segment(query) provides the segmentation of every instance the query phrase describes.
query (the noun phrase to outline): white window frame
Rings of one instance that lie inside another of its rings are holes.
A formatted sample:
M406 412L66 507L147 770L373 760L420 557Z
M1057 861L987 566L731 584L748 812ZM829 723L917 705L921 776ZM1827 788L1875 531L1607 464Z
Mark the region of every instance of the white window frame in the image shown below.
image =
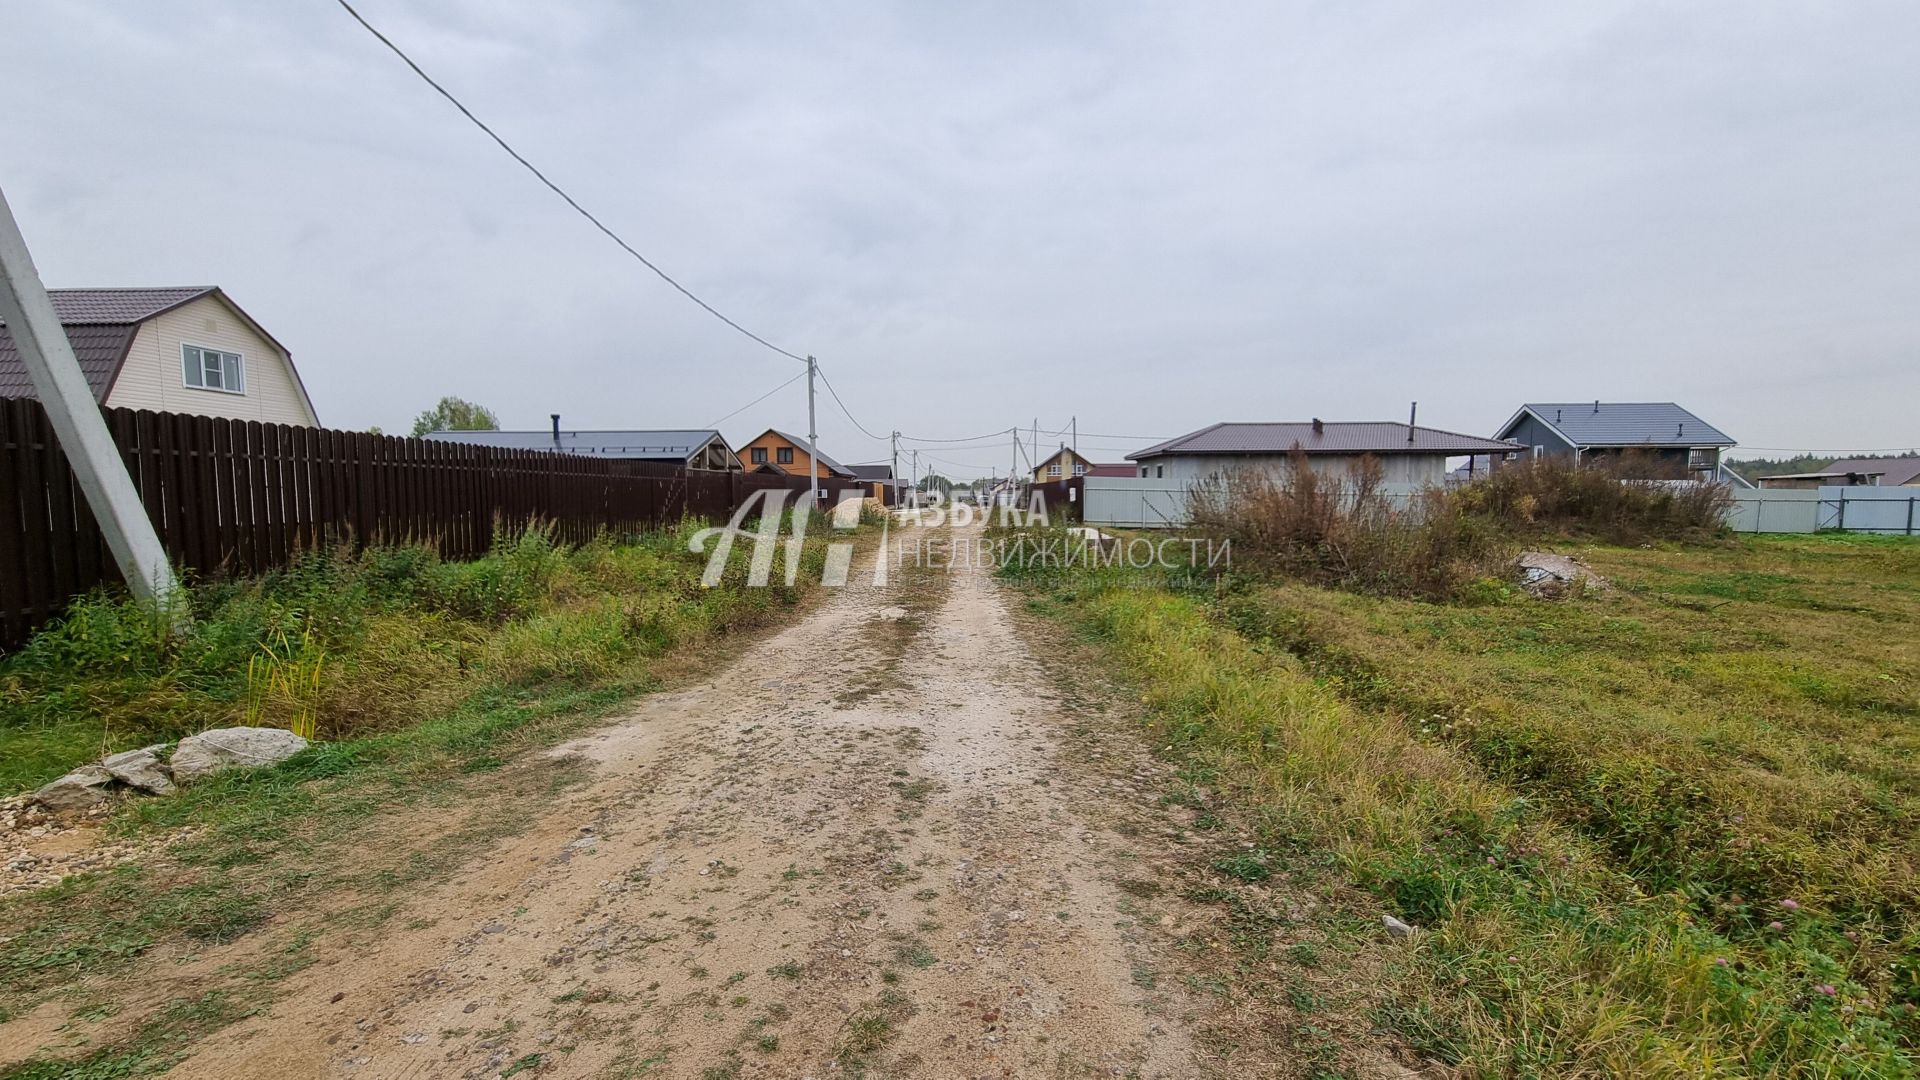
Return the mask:
M242 396L246 394L245 365L244 356L240 353L184 342L181 346L182 380L184 388ZM207 385L205 381L206 368L205 363L208 354L220 357L221 385ZM228 374L227 359L232 361L233 386L226 385ZM200 382L189 378L189 357Z
M1084 462L1075 461L1073 468L1073 475L1077 477L1084 476L1086 470L1086 466Z
M1057 463L1052 463L1047 466L1047 473L1050 478L1058 478L1061 474L1061 466Z

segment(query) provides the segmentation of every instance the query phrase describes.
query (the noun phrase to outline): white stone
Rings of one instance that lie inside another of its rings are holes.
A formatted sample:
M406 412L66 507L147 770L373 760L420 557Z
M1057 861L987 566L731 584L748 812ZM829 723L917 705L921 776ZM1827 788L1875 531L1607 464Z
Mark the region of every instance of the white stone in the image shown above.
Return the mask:
M158 752L165 744L156 745L109 755L98 763L120 782L155 795L171 794L175 789L168 769L159 759Z
M170 765L175 783L186 784L226 768L268 766L290 758L308 746L307 740L284 729L252 727L232 727L209 730L182 740L171 758Z
M96 764L91 764L80 767L37 790L33 798L41 805L52 810L67 810L82 809L99 804L109 797L109 787L115 778L106 769Z
M1415 928L1391 915L1382 915L1382 923L1391 936L1397 939L1408 939L1415 933Z

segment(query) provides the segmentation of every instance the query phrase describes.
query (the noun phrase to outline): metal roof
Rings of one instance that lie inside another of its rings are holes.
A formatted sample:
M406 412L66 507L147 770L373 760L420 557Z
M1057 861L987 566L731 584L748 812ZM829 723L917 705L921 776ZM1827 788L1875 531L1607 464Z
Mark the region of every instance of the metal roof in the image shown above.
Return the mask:
M1882 486L1903 486L1920 477L1920 455L1907 457L1842 459L1834 462L1827 467L1829 471L1874 474L1882 475Z
M557 445L552 430L518 431L440 431L430 433L423 437L431 440L510 449L558 451L581 456L683 462L720 435L716 429L666 429L662 430L561 430Z
M48 290L49 297L66 333L87 382L97 400L104 402L140 322L214 291L213 287L173 287L169 288L89 288ZM0 397L38 397L14 344L11 333L0 319Z
M1737 441L1673 402L1635 403L1591 402L1569 403L1526 403L1500 431L1507 434L1524 413L1532 413L1540 422L1554 429L1574 447L1623 447L1656 446L1672 447L1733 446Z
M889 463L850 465L847 470L856 478L871 480L885 480L893 478L892 467Z
M1308 454L1417 453L1451 455L1521 450L1519 444L1389 421L1365 422L1219 423L1127 455L1133 461L1172 454L1288 454L1296 445Z

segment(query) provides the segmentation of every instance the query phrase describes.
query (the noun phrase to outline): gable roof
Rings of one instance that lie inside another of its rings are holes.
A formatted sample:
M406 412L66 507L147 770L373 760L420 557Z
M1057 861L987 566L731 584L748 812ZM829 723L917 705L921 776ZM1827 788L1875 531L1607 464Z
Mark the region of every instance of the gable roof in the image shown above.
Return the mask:
M894 478L892 467L889 463L850 465L847 470L856 478L868 480L886 480Z
M1880 473L1882 486L1903 486L1920 477L1920 456L1884 458L1861 458L1843 459L1832 463L1826 471L1840 473Z
M806 453L806 440L786 433L777 429L769 429L742 446L750 445L769 434L776 436L790 444L800 453ZM824 465L832 473L849 476L856 475L815 446L813 455L820 465ZM799 464L797 458L795 464Z
M1286 454L1296 445L1309 454L1416 453L1450 455L1515 451L1523 448L1511 442L1388 421L1370 422L1219 423L1126 455L1132 461L1172 454Z
M1528 414L1560 435L1570 445L1577 447L1617 447L1662 446L1666 447L1733 446L1737 441L1673 402L1634 403L1582 402L1574 403L1527 403L1500 430L1502 436L1509 434L1521 417Z
M676 462L683 462L721 435L715 429L662 429L658 430L562 430L557 445L552 430L514 431L441 431L428 433L424 438L436 441L522 450L558 451L579 456Z
M206 296L212 296L285 357L295 385L310 415L318 422L317 413L287 349L216 286L187 286L179 287L95 288L48 289L48 295L96 401L105 403L141 323ZM4 321L0 319L0 397L38 397Z

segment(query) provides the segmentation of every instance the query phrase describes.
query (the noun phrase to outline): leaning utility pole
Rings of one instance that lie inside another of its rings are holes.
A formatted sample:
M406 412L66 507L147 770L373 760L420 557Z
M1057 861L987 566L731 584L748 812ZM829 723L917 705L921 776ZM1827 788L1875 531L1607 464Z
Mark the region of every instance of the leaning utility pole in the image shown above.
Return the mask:
M808 415L808 440L807 444L810 500L809 513L819 509L818 478L818 470L816 460L817 433L815 429L815 376L817 365L814 356L808 355L806 361L807 367Z
M177 586L167 555L122 459L111 438L99 406L84 377L57 314L33 264L26 243L3 195L0 191L0 313L80 487L129 588L138 599L166 606Z

